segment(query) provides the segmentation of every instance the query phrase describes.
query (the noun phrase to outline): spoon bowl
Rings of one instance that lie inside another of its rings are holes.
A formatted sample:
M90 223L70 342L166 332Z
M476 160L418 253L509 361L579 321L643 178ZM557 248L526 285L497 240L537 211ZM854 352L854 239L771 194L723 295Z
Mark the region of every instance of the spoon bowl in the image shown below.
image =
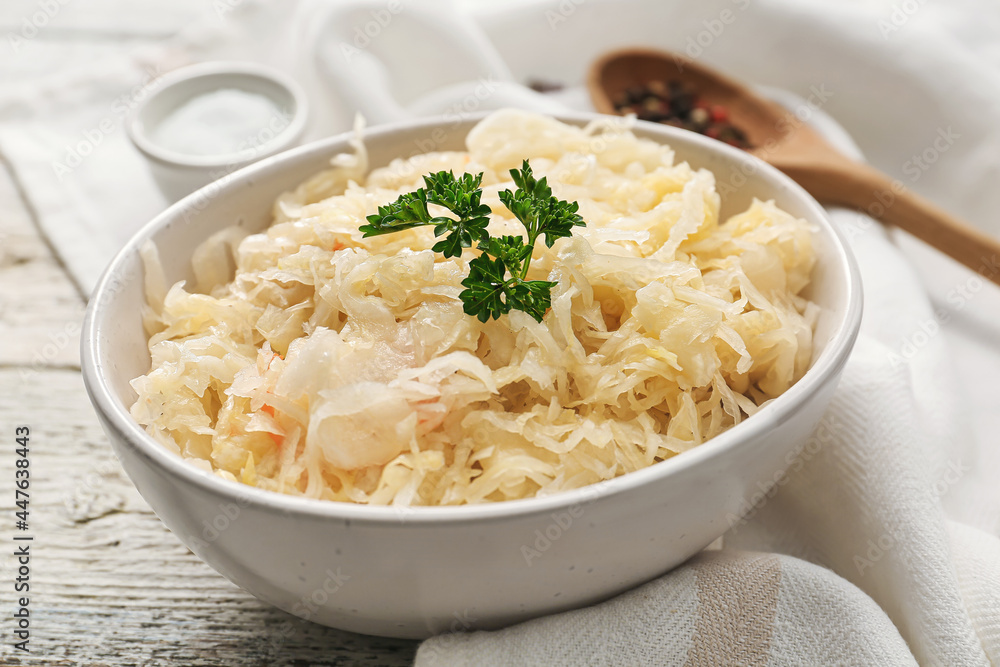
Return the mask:
M621 99L629 89L644 86L653 81L677 81L686 88L696 90L700 98L712 105L720 105L726 108L734 125L744 130L751 145L755 147L766 146L770 141L773 146L779 141L781 121L789 112L771 101L758 97L741 85L711 70L697 66L689 60L659 51L643 49L630 49L606 54L590 68L588 86L594 106L600 113L619 114L614 101ZM751 151L761 157L759 147Z

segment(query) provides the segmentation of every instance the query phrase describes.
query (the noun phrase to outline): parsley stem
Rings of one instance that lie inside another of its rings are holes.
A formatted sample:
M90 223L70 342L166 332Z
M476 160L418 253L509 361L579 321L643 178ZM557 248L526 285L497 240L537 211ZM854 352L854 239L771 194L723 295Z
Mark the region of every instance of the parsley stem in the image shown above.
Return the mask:
M527 245L528 250L526 258L521 268L519 279L523 281L526 279L528 271L532 257L534 246L533 241Z

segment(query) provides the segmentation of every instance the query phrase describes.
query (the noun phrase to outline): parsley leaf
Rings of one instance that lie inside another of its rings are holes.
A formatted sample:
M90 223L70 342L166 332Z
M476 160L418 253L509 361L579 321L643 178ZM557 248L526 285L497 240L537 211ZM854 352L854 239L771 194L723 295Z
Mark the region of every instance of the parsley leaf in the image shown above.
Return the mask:
M514 309L524 311L540 322L551 304L551 288L555 286L555 282L537 280L525 281L515 276L507 277L508 266L503 257L494 258L484 253L470 262L470 274L460 283L467 288L460 295L465 313L476 317L484 323L491 318L496 319Z
M467 173L457 180L451 171L424 175L425 188L401 195L395 202L378 208L378 213L367 217L368 224L359 227L365 237L380 235L426 225L433 225L435 236L449 235L433 246L433 251L443 253L445 257L456 257L461 255L463 249L471 247L474 241L479 242L489 238L486 228L489 222L490 206L481 203L481 187L482 173L475 177ZM457 219L446 216L431 216L427 207L429 203L444 207L456 215Z
M467 288L460 295L465 313L477 317L482 323L491 318L497 319L511 309L510 299L511 293L505 276L506 266L502 260L492 258L485 253L469 262L470 274L460 283Z
M517 275L521 271L524 264L530 259L533 248L525 243L521 236L506 236L502 237L492 237L484 244L480 244L479 248L486 254L501 260L506 268L513 275Z
M499 193L500 200L528 230L528 245L533 247L537 238L542 235L547 246L551 247L558 238L571 236L573 226L584 226L585 222L577 212L579 208L578 203L560 200L553 195L545 177L540 180L535 179L528 161L524 160L520 170L510 169L511 176L518 188L516 191L506 190Z
M511 286L511 297L510 302L512 308L525 312L531 316L537 321L541 322L545 313L551 307L551 289L558 283L550 281L535 280L531 281L519 281Z

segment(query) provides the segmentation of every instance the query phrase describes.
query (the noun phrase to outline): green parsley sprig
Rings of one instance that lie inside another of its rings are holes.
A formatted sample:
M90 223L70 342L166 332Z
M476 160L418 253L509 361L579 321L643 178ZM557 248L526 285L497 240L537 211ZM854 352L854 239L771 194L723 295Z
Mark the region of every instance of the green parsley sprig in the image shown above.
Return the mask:
M490 237L487 228L491 211L489 206L481 203L483 174L465 174L457 179L452 172L443 171L423 176L425 187L400 196L395 202L378 208L378 213L367 217L368 224L359 227L366 237L390 233L425 225L433 225L435 237L444 237L431 248L447 257L457 257L474 243L481 254L469 263L470 273L461 283L466 288L460 294L464 311L484 322L492 318L496 319L513 309L521 310L540 322L551 304L551 288L557 283L540 280L526 280L535 243L541 236L549 248L560 238L570 236L573 227L586 225L578 212L579 204L555 198L545 178L536 180L528 163L525 159L521 168L509 170L517 190L507 189L499 193L500 200L525 227L527 239L517 236ZM433 216L428 209L429 203L443 207L455 216Z

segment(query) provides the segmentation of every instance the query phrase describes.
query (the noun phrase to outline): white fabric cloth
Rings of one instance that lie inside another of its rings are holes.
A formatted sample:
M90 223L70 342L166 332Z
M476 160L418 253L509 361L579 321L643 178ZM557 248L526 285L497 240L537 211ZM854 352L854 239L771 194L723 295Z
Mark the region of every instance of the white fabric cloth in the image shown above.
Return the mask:
M867 595L826 569L790 556L728 551L706 551L661 578L598 606L553 616L492 633L442 635L425 642L418 651L417 666L474 667L481 665L542 665L554 667L588 665L688 665L710 667L721 665L877 665L881 667L916 665L902 637L881 608Z
M345 130L358 107L376 121L433 113L461 113L513 104L542 109L588 106L580 84L587 63L609 47L642 43L681 51L753 83L783 88L807 99L822 87L833 94L810 119L847 151L855 150L846 134L822 112L836 118L875 165L969 221L999 235L1000 129L994 127L1000 102L1000 8L988 0L960 0L950 3L783 0L629 1L571 0L449 3L232 1L214 3L210 16L164 46L135 56L0 89L0 146L48 236L84 290L89 290L117 246L167 204L121 130L121 119L150 76L181 64L212 58L262 61L290 72L309 90L312 112L306 140ZM863 273L866 304L862 335L825 421L831 435L816 451L807 450L783 484L725 536L723 554L705 554L657 581L599 606L541 619L493 633L477 632L431 639L419 651L417 664L873 664L1000 665L1000 409L994 378L1000 377L1000 289L900 233L890 233L864 216L835 208L830 215L847 229ZM516 84L532 76L575 84L555 96L540 96Z

